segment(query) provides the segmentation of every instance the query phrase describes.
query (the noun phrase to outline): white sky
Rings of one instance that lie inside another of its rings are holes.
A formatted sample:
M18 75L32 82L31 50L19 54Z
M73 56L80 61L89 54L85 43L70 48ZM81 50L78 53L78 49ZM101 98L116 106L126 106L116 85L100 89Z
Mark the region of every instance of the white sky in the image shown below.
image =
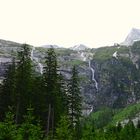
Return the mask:
M111 45L114 43L119 43L123 41L128 33L132 27L140 28L140 0L0 0L0 38L18 42L23 43L28 43L34 45L56 44L62 46L66 47L70 47L81 43L86 45L90 47L98 47L107 45Z

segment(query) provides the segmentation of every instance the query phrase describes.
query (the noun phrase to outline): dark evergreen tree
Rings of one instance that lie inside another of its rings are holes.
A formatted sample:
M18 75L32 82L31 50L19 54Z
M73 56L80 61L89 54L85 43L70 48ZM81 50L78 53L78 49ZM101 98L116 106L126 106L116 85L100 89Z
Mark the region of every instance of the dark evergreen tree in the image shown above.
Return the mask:
M15 101L16 85L16 69L15 58L13 58L12 63L9 65L7 70L5 74L5 78L3 82L1 91L0 96L0 119L4 119L2 118L6 115L5 114L8 110L8 106L13 106L15 105Z
M140 130L140 120L138 120L137 124L137 128L139 128Z
M71 126L75 132L75 138L78 140L80 136L80 118L82 114L81 109L82 105L81 98L82 100L80 93L79 83L78 72L75 66L74 66L72 70L72 76L69 83L68 88L68 100L69 104L68 106L69 114L68 112L71 123Z
M42 120L42 125L45 124L46 120L45 113L43 113L47 111L45 111L46 109L46 102L44 94L43 90L44 92L43 84L43 80L41 76L37 76L39 77L34 77L33 81L32 96L32 106L34 109L34 115L38 118Z
M16 108L16 123L20 122L22 117L25 113L27 108L31 103L32 105L32 96L31 92L32 86L32 65L30 55L30 50L29 45L25 44L22 45L22 49L18 54L19 62L17 66L17 74L16 91L16 105L17 103Z
M50 48L47 53L46 62L46 68L45 66L43 77L44 77L44 81L45 93L44 91L46 102L47 114L47 121L46 119L47 125L47 135L50 131L51 129L52 133L52 135L54 131L57 123L59 122L61 114L61 91L60 93L61 89L59 88L61 88L59 80L58 72L57 67L57 60L55 52L53 48Z
M68 114L68 93L67 80L65 79L64 78L62 74L60 73L58 76L58 91L59 97L58 95L59 99L59 105L60 103L59 107L60 113L59 111L60 115L61 116L67 116Z

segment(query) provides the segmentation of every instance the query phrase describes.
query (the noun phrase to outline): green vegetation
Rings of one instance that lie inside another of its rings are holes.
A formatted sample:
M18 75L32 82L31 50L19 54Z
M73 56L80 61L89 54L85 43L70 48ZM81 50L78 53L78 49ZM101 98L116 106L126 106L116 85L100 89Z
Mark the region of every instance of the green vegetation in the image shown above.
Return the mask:
M103 62L103 61L111 59L114 52L118 50L118 48L116 47L101 47L103 48L99 48L95 50L95 56L94 54L93 59L99 62Z
M90 122L91 121L94 121L94 124L96 128L102 128L108 125L112 120L112 118L114 114L112 113L114 113L112 109L108 108L104 108L94 113L91 113L89 117Z
M140 104L133 104L135 105L130 105L126 107L123 109L122 109L113 116L112 123L115 124L118 122L123 121L125 119L133 119L131 118L135 117L136 114L139 113L140 108Z
M74 66L79 66L80 64L80 66L85 64L85 62L80 60L70 60L72 61L68 61L64 63L64 65L73 67Z
M117 50L120 55L120 53L123 54L129 54L129 48L126 46L118 46L121 47Z
M92 54L95 52L94 58L99 64L103 65L99 76L103 77L100 82L103 83L109 83L112 89L106 94L116 94L119 96L112 105L112 108L106 107L102 107L96 112L92 113L86 117L82 117L82 101L79 84L82 81L87 81L88 79L84 75L78 76L77 66L86 64L85 62L74 59L62 64L64 65L73 67L71 71L71 76L69 80L64 78L58 69L59 63L58 65L57 59L61 56L69 56L76 53L75 51L60 48L56 50L52 48L48 49L38 48L38 51L43 52L45 56L44 66L44 70L42 75L35 72L35 69L30 57L30 52L31 48L26 44L24 44L21 51L18 52L18 62L16 62L14 57L12 63L7 69L4 81L0 86L0 139L3 140L7 139L10 140L78 140L132 140L139 140L140 134L140 121L135 128L131 120L138 114L140 109L140 103L136 104L132 104L122 109L126 105L127 97L135 90L137 97L139 94L140 85L131 81L138 81L140 73L130 59L130 58L121 56L117 59L112 58L112 54L116 51L123 54L128 53L129 50L125 47L119 48L115 46L110 48L108 47L92 50ZM121 126L121 122L126 119L130 120L124 127Z
M4 81L2 85L0 85L0 139L5 140L5 139L12 140L40 140L44 138L51 139L74 139L78 140L79 138L80 123L81 113L81 99L79 85L79 79L77 70L75 66L73 67L72 72L72 76L70 81L66 81L62 75L58 71L57 59L56 54L53 48L48 49L46 54L46 58L44 70L42 75L38 75L35 71L31 59L30 52L31 48L27 44L23 44L21 51L18 52L18 61L16 64L14 57L12 64L9 65ZM12 113L8 111L12 106ZM68 129L68 133L66 130L63 129ZM6 112L8 112L6 116L5 115ZM70 136L71 132L73 134Z
M58 57L61 56L69 56L73 53L78 53L76 51L69 49L64 48L60 48L55 50L56 54Z
M95 121L94 122L95 128L99 129L101 128L105 128L109 126L110 125L116 125L117 123L122 121L126 119L132 119L139 113L140 107L140 103L136 104L130 105L124 108L120 109L116 109L106 108L108 107L104 108L103 108L96 112L90 114L89 118L88 116L89 122Z

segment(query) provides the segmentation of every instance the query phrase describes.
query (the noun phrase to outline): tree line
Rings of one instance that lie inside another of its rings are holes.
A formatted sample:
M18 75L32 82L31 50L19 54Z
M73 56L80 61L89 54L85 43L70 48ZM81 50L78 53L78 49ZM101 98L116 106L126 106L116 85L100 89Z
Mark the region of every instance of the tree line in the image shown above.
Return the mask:
M60 128L59 130L60 125L66 124L71 133L71 137L78 139L78 133L81 115L82 115L81 110L81 106L82 102L80 93L78 73L77 68L74 66L71 73L71 79L67 80L64 77L58 70L57 59L55 52L53 48L48 49L46 55L45 62L42 75L36 73L33 63L31 59L31 48L28 44L23 44L21 51L18 52L18 59L13 58L12 62L9 66L6 72L4 80L0 87L0 127L3 131L0 132L1 137L4 136L8 139L12 139L12 135L16 135L20 134L20 139L40 139L44 137L48 139L59 139L59 134ZM40 135L35 138L30 137L36 137L32 135ZM5 125L11 125L11 128ZM15 129L13 130L7 130L9 129Z

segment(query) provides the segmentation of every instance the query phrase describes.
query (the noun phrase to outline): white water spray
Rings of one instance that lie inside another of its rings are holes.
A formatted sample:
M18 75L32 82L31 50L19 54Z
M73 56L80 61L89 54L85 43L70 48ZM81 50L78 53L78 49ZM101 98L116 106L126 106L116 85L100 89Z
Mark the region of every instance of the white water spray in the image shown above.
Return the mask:
M38 63L38 65L40 69L40 73L43 74L43 65L40 63Z
M80 54L80 55L83 61L86 61L86 58L83 52Z
M43 65L39 62L38 58L34 56L34 53L35 47L32 47L31 54L31 60L34 61L38 64L39 70L40 73L43 74Z
M89 67L92 73L92 81L96 82L95 83L95 86L98 92L98 84L95 78L95 70L91 67L91 63L89 59Z

